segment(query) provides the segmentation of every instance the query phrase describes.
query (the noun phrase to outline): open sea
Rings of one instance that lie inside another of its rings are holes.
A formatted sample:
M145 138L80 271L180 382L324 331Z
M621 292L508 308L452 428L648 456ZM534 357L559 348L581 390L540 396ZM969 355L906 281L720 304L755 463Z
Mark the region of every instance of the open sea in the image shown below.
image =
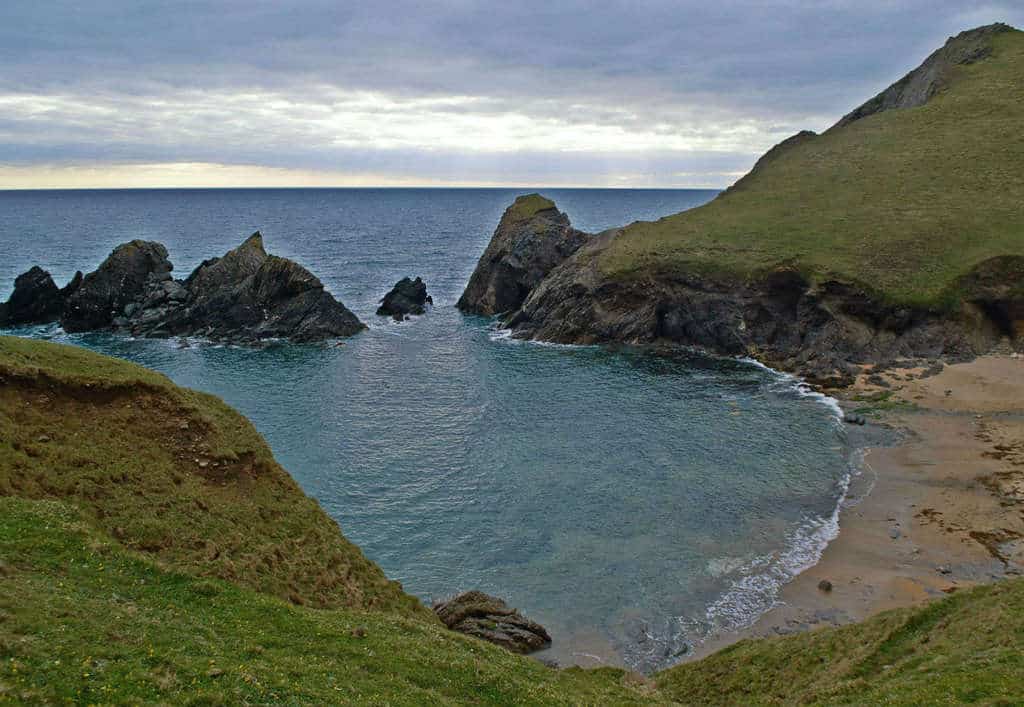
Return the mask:
M0 300L9 297L15 276L38 263L63 286L76 269L92 271L118 243L138 238L166 244L178 278L261 229L268 252L299 260L371 328L339 346L274 344L260 349L227 347L196 340L135 340L103 334L69 335L55 326L24 328L8 332L80 345L157 369L183 385L217 394L252 419L282 464L386 573L427 602L473 588L499 595L548 628L555 641L547 656L563 663L622 664L645 671L671 664L709 635L746 626L775 603L780 586L814 562L837 531L836 515L854 464L834 403L755 363L690 354L667 358L637 350L547 345L512 341L487 318L464 316L453 307L504 210L523 189L283 189L279 190L144 190L0 192ZM636 220L650 220L705 203L716 192L692 190L579 190L543 189L582 230L594 232ZM373 315L378 299L402 276L423 276L436 305L426 315L401 324Z

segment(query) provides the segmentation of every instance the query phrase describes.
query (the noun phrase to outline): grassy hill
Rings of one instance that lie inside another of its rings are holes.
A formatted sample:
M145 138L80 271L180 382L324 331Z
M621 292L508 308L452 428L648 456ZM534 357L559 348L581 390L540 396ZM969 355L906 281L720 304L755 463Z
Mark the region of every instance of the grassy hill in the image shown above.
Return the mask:
M976 37L967 32L955 41L985 43L984 59L949 67L939 92L921 106L880 111L839 125L820 135L804 132L767 154L748 176L707 205L656 221L633 224L596 256L600 267L608 278L625 280L688 270L744 276L756 275L785 264L797 268L814 282L832 278L861 285L885 301L929 306L951 303L958 299L961 278L985 260L999 256L1019 257L1003 264L1006 277L1024 283L1024 68L1024 33L1014 30Z
M178 570L226 579L303 605L396 609L412 613L429 613L342 536L338 527L275 461L269 448L250 422L213 396L179 388L163 376L140 367L79 349L3 337L0 347L0 495L66 501L126 547L139 550Z
M76 348L0 336L0 701L36 703L309 704L709 704L978 702L1010 705L1024 700L1024 579L973 590L920 609L890 612L858 625L777 639L743 642L702 661L681 666L646 679L619 669L559 670L448 630L361 554L277 464L249 422L214 397L176 387L160 374Z

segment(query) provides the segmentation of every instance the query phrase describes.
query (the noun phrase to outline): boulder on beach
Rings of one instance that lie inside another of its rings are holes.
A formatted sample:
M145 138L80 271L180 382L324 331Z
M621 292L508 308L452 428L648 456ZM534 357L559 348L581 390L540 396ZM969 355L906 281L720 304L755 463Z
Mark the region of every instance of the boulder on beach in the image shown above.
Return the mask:
M392 289L382 299L375 314L383 316L390 316L399 321L411 314L416 315L425 314L425 304L433 304L433 300L429 295L425 284L419 276L415 280L405 277L398 281Z
M549 272L580 248L590 236L572 227L567 215L558 211L553 202L536 193L518 197L505 212L488 246L481 257L457 305L463 312L486 315L494 315L509 312L519 308L533 289L540 283Z
M436 614L449 629L479 638L498 645L516 653L526 654L548 647L551 642L550 635L542 626L524 617L500 599L479 591L468 591L448 601L436 604L433 608Z

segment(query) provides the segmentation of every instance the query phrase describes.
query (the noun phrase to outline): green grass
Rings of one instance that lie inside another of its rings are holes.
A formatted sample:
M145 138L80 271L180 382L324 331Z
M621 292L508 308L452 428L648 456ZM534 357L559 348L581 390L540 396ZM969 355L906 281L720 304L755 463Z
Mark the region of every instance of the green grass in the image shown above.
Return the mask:
M702 661L673 668L659 675L657 681L664 695L688 704L996 704L1007 705L1024 703L1024 580L1016 579L964 592L919 609L890 611L860 624L775 639L740 642Z
M444 629L440 624L392 613L303 608L225 581L201 578L164 569L150 557L128 551L95 531L90 519L63 503L0 497L0 700L88 704L320 704L343 703L405 705L440 704L625 704L647 702L651 688L638 683L633 688L623 670L553 670L538 662Z
M833 279L859 284L885 301L927 306L952 306L961 295L959 280L978 264L996 256L1013 256L1003 265L1007 279L1024 282L1024 104L1024 33L1016 31L996 36L990 58L957 69L951 86L922 107L882 112L818 136L800 140L765 163L734 188L704 206L659 220L633 224L596 256L605 274L622 279L670 276L688 270L751 278L780 267L795 268L813 281Z
M97 526L131 549L140 550L179 570L225 579L302 604L392 609L433 616L343 537L338 527L274 460L270 450L250 422L214 396L180 388L161 375L135 365L75 348L0 336L0 495L63 500L83 510Z
M507 210L505 216L515 221L525 221L542 211L556 208L554 202L536 193L517 197L513 203Z

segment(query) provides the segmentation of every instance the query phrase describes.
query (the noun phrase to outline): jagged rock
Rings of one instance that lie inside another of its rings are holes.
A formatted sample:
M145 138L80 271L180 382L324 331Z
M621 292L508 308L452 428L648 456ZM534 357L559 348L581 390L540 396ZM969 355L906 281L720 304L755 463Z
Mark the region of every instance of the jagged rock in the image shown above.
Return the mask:
M568 217L557 210L554 203L538 194L519 196L505 212L487 248L480 259L457 306L463 312L490 315L513 311L520 306L529 294L553 268L570 256L588 240L589 235L571 227Z
M17 277L15 281L14 290L9 300L0 306L0 327L27 324L46 323L56 321L60 316L64 306L64 297L48 272L37 266L33 266L30 270Z
M425 304L433 304L432 298L428 295L425 283L417 276L415 280L405 277L396 283L392 290L381 300L381 305L375 313L382 316L391 316L400 322L408 314L420 315L425 313Z
M0 325L59 320L68 332L115 329L141 336L195 335L243 343L275 338L304 342L351 335L365 328L356 316L324 290L322 283L305 268L287 259L266 254L259 231L224 256L205 261L184 281L173 280L166 250L162 244L137 240L118 246L97 270L83 277L80 271L65 288L58 290L49 274L37 267L18 277L10 302L0 305Z
M889 87L842 118L835 127L843 127L855 121L886 110L917 107L925 104L935 95L947 87L956 67L976 62L989 56L992 51L992 35L1013 31L1011 26L1001 23L996 23L963 32L954 37L950 37L944 46L934 52L917 68Z
M172 266L168 258L166 248L160 243L135 240L116 247L97 270L85 276L67 299L61 319L61 324L67 332L76 332L112 328L114 318L120 316L127 304L139 298L144 292L151 275L161 276L170 273Z
M266 254L260 232L256 232L240 246L221 257L204 261L182 282L159 276L149 282L141 306L130 313L128 327L134 334L155 336L200 335L217 339L247 342L276 338L305 342L351 335L365 328L358 318L326 291L318 278L294 261Z
M551 637L542 626L524 617L517 611L511 608L502 600L478 591L470 591L433 607L436 614L449 629L491 642L517 653L529 653L550 646Z

